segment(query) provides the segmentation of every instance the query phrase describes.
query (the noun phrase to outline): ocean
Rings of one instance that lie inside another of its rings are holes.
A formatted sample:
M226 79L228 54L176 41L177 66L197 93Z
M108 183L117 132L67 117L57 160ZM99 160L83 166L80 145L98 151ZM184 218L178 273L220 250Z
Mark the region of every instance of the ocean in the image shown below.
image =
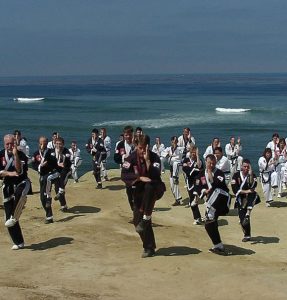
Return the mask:
M22 134L28 141L31 153L37 150L37 140L40 135L45 135L50 139L53 131L59 131L68 148L72 140L76 140L82 153L83 163L79 172L81 174L91 170L91 160L85 149L85 144L88 139L93 128L106 127L114 146L124 126L129 125L142 127L145 133L150 135L152 142L158 135L167 147L170 143L170 137L174 135L180 136L184 127L190 127L202 155L214 136L219 137L223 148L229 141L230 136L240 137L243 148L242 155L251 160L254 169L258 170L257 161L274 132L278 132L281 138L287 136L286 120L287 114L287 74L202 74L198 75L128 75L106 76L73 76L0 78L0 135L11 133L16 129L21 130ZM43 101L32 103L20 103L12 99L18 97L44 97ZM224 113L216 111L217 107L226 108L241 108L249 110L241 113ZM116 168L112 156L108 164L109 168Z

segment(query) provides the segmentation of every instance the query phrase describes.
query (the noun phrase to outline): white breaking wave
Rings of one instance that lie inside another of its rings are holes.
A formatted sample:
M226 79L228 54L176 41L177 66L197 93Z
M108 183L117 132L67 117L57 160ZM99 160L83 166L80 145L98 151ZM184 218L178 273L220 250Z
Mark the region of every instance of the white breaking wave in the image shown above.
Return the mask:
M227 113L240 113L249 111L252 109L238 108L222 108L218 107L214 109L218 112Z
M226 114L219 115L221 114L212 113L196 114L174 114L162 115L155 119L151 119L123 120L114 120L94 123L92 126L97 127L123 127L129 125L136 127L136 126L140 126L147 129L156 129L172 127L182 127L209 123L214 124L225 124L226 122L235 123L239 124L247 121L245 120L243 121L239 113L238 116L234 115L228 117ZM255 119L251 119L250 122L253 123L258 123L259 120Z
M14 101L21 102L35 102L44 100L46 98L14 98Z

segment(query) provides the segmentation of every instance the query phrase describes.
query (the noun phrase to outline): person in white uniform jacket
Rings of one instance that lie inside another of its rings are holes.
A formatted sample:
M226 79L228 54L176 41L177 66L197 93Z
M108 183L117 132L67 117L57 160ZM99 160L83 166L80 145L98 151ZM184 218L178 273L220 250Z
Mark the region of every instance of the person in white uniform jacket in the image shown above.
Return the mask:
M282 197L282 192L283 188L286 188L287 178L287 158L286 147L286 143L284 138L280 138L277 150L275 152L275 158L278 162L277 166L276 167L276 171L278 178L278 193L277 197L279 198Z
M220 147L220 142L219 138L215 137L216 138L213 138L211 145L209 145L206 149L204 154L203 155L204 160L206 159L207 155L212 154L214 154L214 150L216 147Z
M159 157L161 162L161 173L164 173L165 171L164 163L165 161L165 157L163 156L165 148L165 145L162 143L161 142L160 137L156 137L155 139L155 143L152 148L152 152L156 153Z
M272 206L270 205L273 200L272 189L273 188L275 189L278 185L278 180L277 173L275 170L276 166L278 162L273 158L272 157L272 151L270 148L266 148L263 153L263 154L259 159L258 163L260 174L262 187L267 207Z
M77 143L76 141L72 141L71 146L69 149L70 155L70 159L72 164L71 165L72 176L74 180L75 183L79 182L78 181L78 168L82 163L81 155L80 152L81 152L79 148L77 147Z
M184 148L182 147L178 147L178 140L176 136L172 136L171 139L171 146L166 148L164 152L163 151L163 155L167 160L170 167L170 180L171 190L175 199L175 201L172 205L174 206L181 205L182 196L181 195L179 189L179 173L182 167L182 157Z
M214 154L216 158L216 168L220 170L224 173L226 186L227 185L228 185L230 181L231 177L230 176L230 163L226 156L223 156L223 151L221 147L216 147L214 150Z
M239 136L237 140L237 145L235 142L235 137L231 136L230 141L225 147L225 152L230 164L230 177L232 178L235 173L236 172L240 170L241 170L242 160L243 162L243 157L239 155L242 150L241 141Z
M107 156L105 160L102 160L101 165L101 177L103 177L103 181L108 181L107 166L108 158L109 158L111 154L111 150L112 144L111 139L107 134L106 128L101 128L100 131L100 136L104 142L104 146L106 150L107 154Z
M268 143L266 147L266 148L270 148L272 152L272 156L274 159L275 155L275 152L278 147L279 139L279 135L278 133L274 133L272 136L272 140L269 142Z
M178 137L178 147L182 147L184 148L183 155L183 159L187 156L185 155L189 155L189 151L190 147L195 145L195 138L191 135L191 131L190 128L187 127L183 129L183 133L182 135Z

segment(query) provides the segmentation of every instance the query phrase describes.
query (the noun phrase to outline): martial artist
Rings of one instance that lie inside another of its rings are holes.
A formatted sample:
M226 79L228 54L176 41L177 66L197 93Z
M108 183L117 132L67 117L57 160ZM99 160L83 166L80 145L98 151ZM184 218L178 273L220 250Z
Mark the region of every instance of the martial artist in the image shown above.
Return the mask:
M259 196L255 190L257 186L257 179L255 173L253 173L249 159L244 159L242 163L241 171L237 171L232 177L231 186L236 198L235 204L235 208L237 208L240 222L243 232L244 236L241 242L246 242L251 240L251 225L250 220L251 212L253 208L256 204L260 203L260 199Z
M206 165L206 170L202 170L199 174L196 183L195 190L197 194L200 198L206 198L205 228L211 240L212 240L213 246L209 251L218 254L226 255L227 254L222 243L219 232L218 227L218 220L217 222L219 216L226 215L229 211L230 201L230 197L228 188L225 182L224 173L220 170L216 168L216 157L212 154L208 154L205 161Z
M57 171L58 171L60 175L56 181L55 179L55 190L57 194L54 199L55 200L59 200L61 207L60 211L65 212L69 211L68 210L65 193L65 187L68 181L68 179L71 174L71 156L69 150L65 147L64 146L64 140L62 137L58 137L55 142L55 148L51 155L55 156L57 160Z
M280 138L277 149L275 152L275 157L278 163L276 167L276 171L278 179L278 193L277 197L279 198L282 197L282 192L283 188L286 189L287 177L287 160L286 143L284 138Z
M48 140L44 135L39 138L39 148L33 155L32 159L32 163L33 169L37 171L39 174L40 198L41 203L45 211L46 216L45 220L45 224L53 223L52 198L51 194L52 184L59 178L60 174L57 169L58 167L57 160L55 156L51 155L52 151L51 149L47 148Z
M101 163L101 176L103 179L103 181L108 181L107 166L108 158L109 158L111 154L111 150L112 144L111 139L107 134L106 128L101 128L100 131L100 136L104 143L104 146L106 150L106 159L102 160Z
M220 142L219 138L215 137L216 138L213 138L211 145L209 145L206 149L204 154L203 155L204 160L206 159L207 155L212 154L214 154L214 150L216 147L220 147Z
M106 159L107 154L106 150L104 146L104 141L99 137L99 133L98 129L94 128L92 131L91 136L86 145L86 149L88 153L92 155L92 160L93 174L97 183L97 189L102 189L101 172L101 162Z
M162 197L165 191L165 186L161 179L161 170L159 157L149 149L150 139L148 135L141 135L136 140L136 149L130 156L126 157L122 167L121 177L127 186L133 186L134 201L133 220L136 230L139 234L143 243L144 251L142 255L142 258L154 256L156 247L151 218L155 202Z
M123 140L118 143L115 150L114 157L114 161L121 166L124 162L127 157L134 151L135 147L133 141L133 128L130 126L126 126L123 131ZM133 186L130 186L126 185L126 192L129 204L132 211L133 211L134 202L133 197Z
M185 149L183 151L183 153L182 158L184 159L189 151L189 150L192 145L195 145L195 139L191 134L190 128L187 127L183 129L183 133L182 135L178 137L178 147Z
M230 181L231 177L230 176L230 163L227 157L223 156L223 151L221 147L216 147L214 150L214 154L216 158L217 162L216 163L216 168L220 170L224 173L226 185L228 185Z
M266 148L270 148L272 152L272 156L273 158L275 157L275 153L278 147L279 139L279 134L277 133L273 133L272 138L273 139L269 142L268 143L266 147Z
M82 163L81 152L79 148L77 147L77 143L76 141L72 141L71 146L69 150L70 154L71 166L71 174L73 178L75 183L77 183L79 179L78 174L78 168Z
M162 143L161 142L160 137L156 137L155 139L155 143L152 148L152 152L156 153L159 157L161 161L161 173L164 173L165 171L164 163L165 161L165 157L163 156L165 148L165 145Z
M243 157L239 155L242 150L241 140L239 136L236 144L235 142L235 137L231 136L230 141L225 147L225 153L230 163L230 174L231 178L233 177L234 173L240 170L241 170L241 168Z
M53 149L51 150L55 149L55 143L56 139L60 136L58 132L53 132L52 136L52 140L48 142L47 148L49 149Z
M184 173L185 173L187 189L189 196L189 205L191 208L194 220L193 224L198 225L202 224L202 220L201 215L198 204L198 196L195 191L195 187L196 179L199 173L203 168L203 164L199 156L198 148L195 146L191 146L189 150L189 155L183 161L183 166L182 168Z
M277 159L272 157L272 150L269 148L265 148L263 155L259 158L258 163L262 187L266 203L266 207L270 207L273 200L272 189L273 187L274 191L278 186L278 177L276 171L276 167L278 163Z
M14 244L11 250L16 250L24 248L24 240L19 221L22 211L27 199L27 194L30 188L30 181L27 176L28 166L28 161L27 157L23 152L18 150L13 134L8 134L4 136L4 149L0 153L0 177L3 181L2 191L3 193L3 201L5 213L5 225L8 229L9 234Z
M172 206L176 206L181 205L182 196L181 195L179 189L179 174L181 170L182 166L182 157L184 149L184 147L178 147L178 140L176 136L172 136L170 142L171 142L171 146L166 148L164 152L163 156L166 157L168 163L170 167L170 182L171 190L175 199L175 201L172 205Z

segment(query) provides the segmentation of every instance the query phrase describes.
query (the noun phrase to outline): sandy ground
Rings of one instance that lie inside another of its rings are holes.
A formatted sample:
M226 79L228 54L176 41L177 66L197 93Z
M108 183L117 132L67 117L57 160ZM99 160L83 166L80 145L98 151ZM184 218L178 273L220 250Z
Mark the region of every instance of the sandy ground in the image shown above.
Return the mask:
M77 185L70 181L67 187L67 198L70 209L68 213L60 213L58 201L53 204L55 223L44 225L44 212L40 205L37 174L30 170L30 176L33 182L34 195L29 196L26 207L21 217L21 222L26 244L24 250L14 251L10 249L12 245L2 219L1 223L0 252L1 265L0 284L0 299L136 299L257 299L287 299L287 250L286 226L287 198L281 198L273 203L273 207L266 208L263 202L257 205L252 214L252 223L253 241L248 243L241 242L242 234L235 209L231 210L228 216L220 218L220 232L225 245L234 254L224 257L207 252L212 245L203 226L194 226L190 209L184 206L172 207L173 199L167 183L168 190L162 199L158 201L153 215L154 229L157 242L156 257L141 259L142 245L130 222L131 216L123 184L120 180L118 169L110 172L111 182L104 182L104 190L96 190L94 180L91 173L85 174ZM187 199L187 194L182 186L182 193ZM168 182L167 173L163 178ZM205 210L201 204L201 211Z

